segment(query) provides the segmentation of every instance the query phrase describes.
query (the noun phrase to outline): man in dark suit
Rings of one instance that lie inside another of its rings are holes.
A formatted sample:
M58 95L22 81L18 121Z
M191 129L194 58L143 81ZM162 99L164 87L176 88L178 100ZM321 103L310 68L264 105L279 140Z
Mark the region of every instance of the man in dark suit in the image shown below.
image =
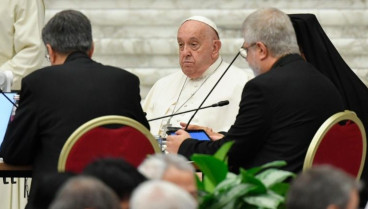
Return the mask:
M140 104L139 79L134 75L122 69L103 65L92 60L93 48L91 25L87 17L78 11L68 10L57 13L42 30L42 38L47 49L50 61L52 66L41 69L31 74L23 79L19 105L14 119L9 126L4 140L0 149L0 155L6 163L18 165L33 165L33 179L31 191L31 201L33 188L37 183L37 179L49 172L56 172L59 155L64 143L74 130L84 123L99 116L110 115L121 115L129 117L141 123L149 129L149 125L145 117Z
M288 164L284 169L296 172L301 170L306 152L310 142L320 125L330 116L344 109L341 97L332 83L311 65L303 60L300 54L294 30L289 18L285 13L273 8L258 10L247 17L243 24L243 30L244 42L241 53L257 76L245 85L240 104L240 109L235 122L231 127L227 134L223 136L204 127L212 139L220 139L206 142L189 139L188 133L183 130L178 130L175 136L167 136L167 148L169 152L182 154L189 158L193 153L200 153L213 154L223 143L235 139L235 143L228 154L230 170L237 172L239 167L248 168L260 165L274 160L286 160Z

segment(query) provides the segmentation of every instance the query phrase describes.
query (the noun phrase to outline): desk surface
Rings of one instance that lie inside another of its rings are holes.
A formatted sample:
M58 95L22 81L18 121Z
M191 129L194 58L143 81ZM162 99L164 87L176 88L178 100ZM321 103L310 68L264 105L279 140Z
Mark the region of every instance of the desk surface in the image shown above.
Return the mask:
M2 159L0 157L0 177L31 177L32 175L32 167L30 166L19 166L11 165L4 163Z

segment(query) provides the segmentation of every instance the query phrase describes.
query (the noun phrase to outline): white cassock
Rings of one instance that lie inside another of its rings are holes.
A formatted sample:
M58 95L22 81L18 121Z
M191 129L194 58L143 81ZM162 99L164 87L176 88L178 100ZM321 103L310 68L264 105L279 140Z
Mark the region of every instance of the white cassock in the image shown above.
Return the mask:
M155 83L149 92L142 105L148 120L154 118L197 108L202 102L226 69L229 64L224 62L220 56L206 71L199 79L190 79L180 71L162 78ZM215 131L227 131L234 122L239 109L239 104L243 88L246 82L254 77L253 72L242 70L232 65L203 105L203 107L209 105L225 100L229 100L229 105L221 107L216 107L199 110L193 119L190 124L195 124L212 128ZM162 126L169 124L174 127L180 127L180 122L187 122L194 112L190 112L172 117L158 120L150 122L151 133L156 136L162 135Z
M21 79L33 71L38 69L42 66L46 52L45 47L42 41L41 33L44 23L45 10L43 0L2 0L0 10L0 38L1 42L0 47L0 72L8 71L13 73L13 80L12 89L19 90L21 85Z

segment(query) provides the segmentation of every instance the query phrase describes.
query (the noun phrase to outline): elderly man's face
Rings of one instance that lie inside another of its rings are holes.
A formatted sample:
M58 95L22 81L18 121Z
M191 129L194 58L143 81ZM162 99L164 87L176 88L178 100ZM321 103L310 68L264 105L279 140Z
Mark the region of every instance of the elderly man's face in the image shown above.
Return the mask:
M195 198L197 197L197 188L194 173L190 171L186 171L180 170L172 166L167 169L162 178L162 180L164 180L172 183L177 185L187 191Z
M249 44L245 43L243 43L242 49L245 51L247 56L245 57L244 57L248 63L249 67L253 70L255 76L257 76L260 74L261 74L260 66L257 62L255 50L253 50L257 47L256 43ZM244 56L243 54L242 56Z
M197 21L193 21L189 20L182 24L178 31L177 38L178 43L179 47L179 58L181 68L184 74L191 78L198 78L206 71L209 66L211 66L218 56L218 49L216 49L216 44L219 44L219 40L214 40L215 32L207 25L203 23Z

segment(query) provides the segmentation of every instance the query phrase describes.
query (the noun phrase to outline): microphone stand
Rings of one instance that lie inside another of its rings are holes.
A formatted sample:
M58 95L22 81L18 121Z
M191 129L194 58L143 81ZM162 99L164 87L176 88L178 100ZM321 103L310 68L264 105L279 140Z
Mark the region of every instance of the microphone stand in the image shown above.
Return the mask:
M185 130L187 130L189 125L191 121L202 106L209 96L220 81L229 69L233 63L237 58L239 56L240 52L238 52L231 62L221 76L207 95L200 105L196 110L188 122L185 128Z
M173 114L164 116L151 119L148 120L148 122L154 121L156 120L165 118L174 116L190 112L196 111L198 108L190 110L189 110L181 112L180 112ZM212 107L219 107L224 106L229 104L229 101L227 100L223 101L221 101L221 102L210 105L200 108L198 109L204 109Z

